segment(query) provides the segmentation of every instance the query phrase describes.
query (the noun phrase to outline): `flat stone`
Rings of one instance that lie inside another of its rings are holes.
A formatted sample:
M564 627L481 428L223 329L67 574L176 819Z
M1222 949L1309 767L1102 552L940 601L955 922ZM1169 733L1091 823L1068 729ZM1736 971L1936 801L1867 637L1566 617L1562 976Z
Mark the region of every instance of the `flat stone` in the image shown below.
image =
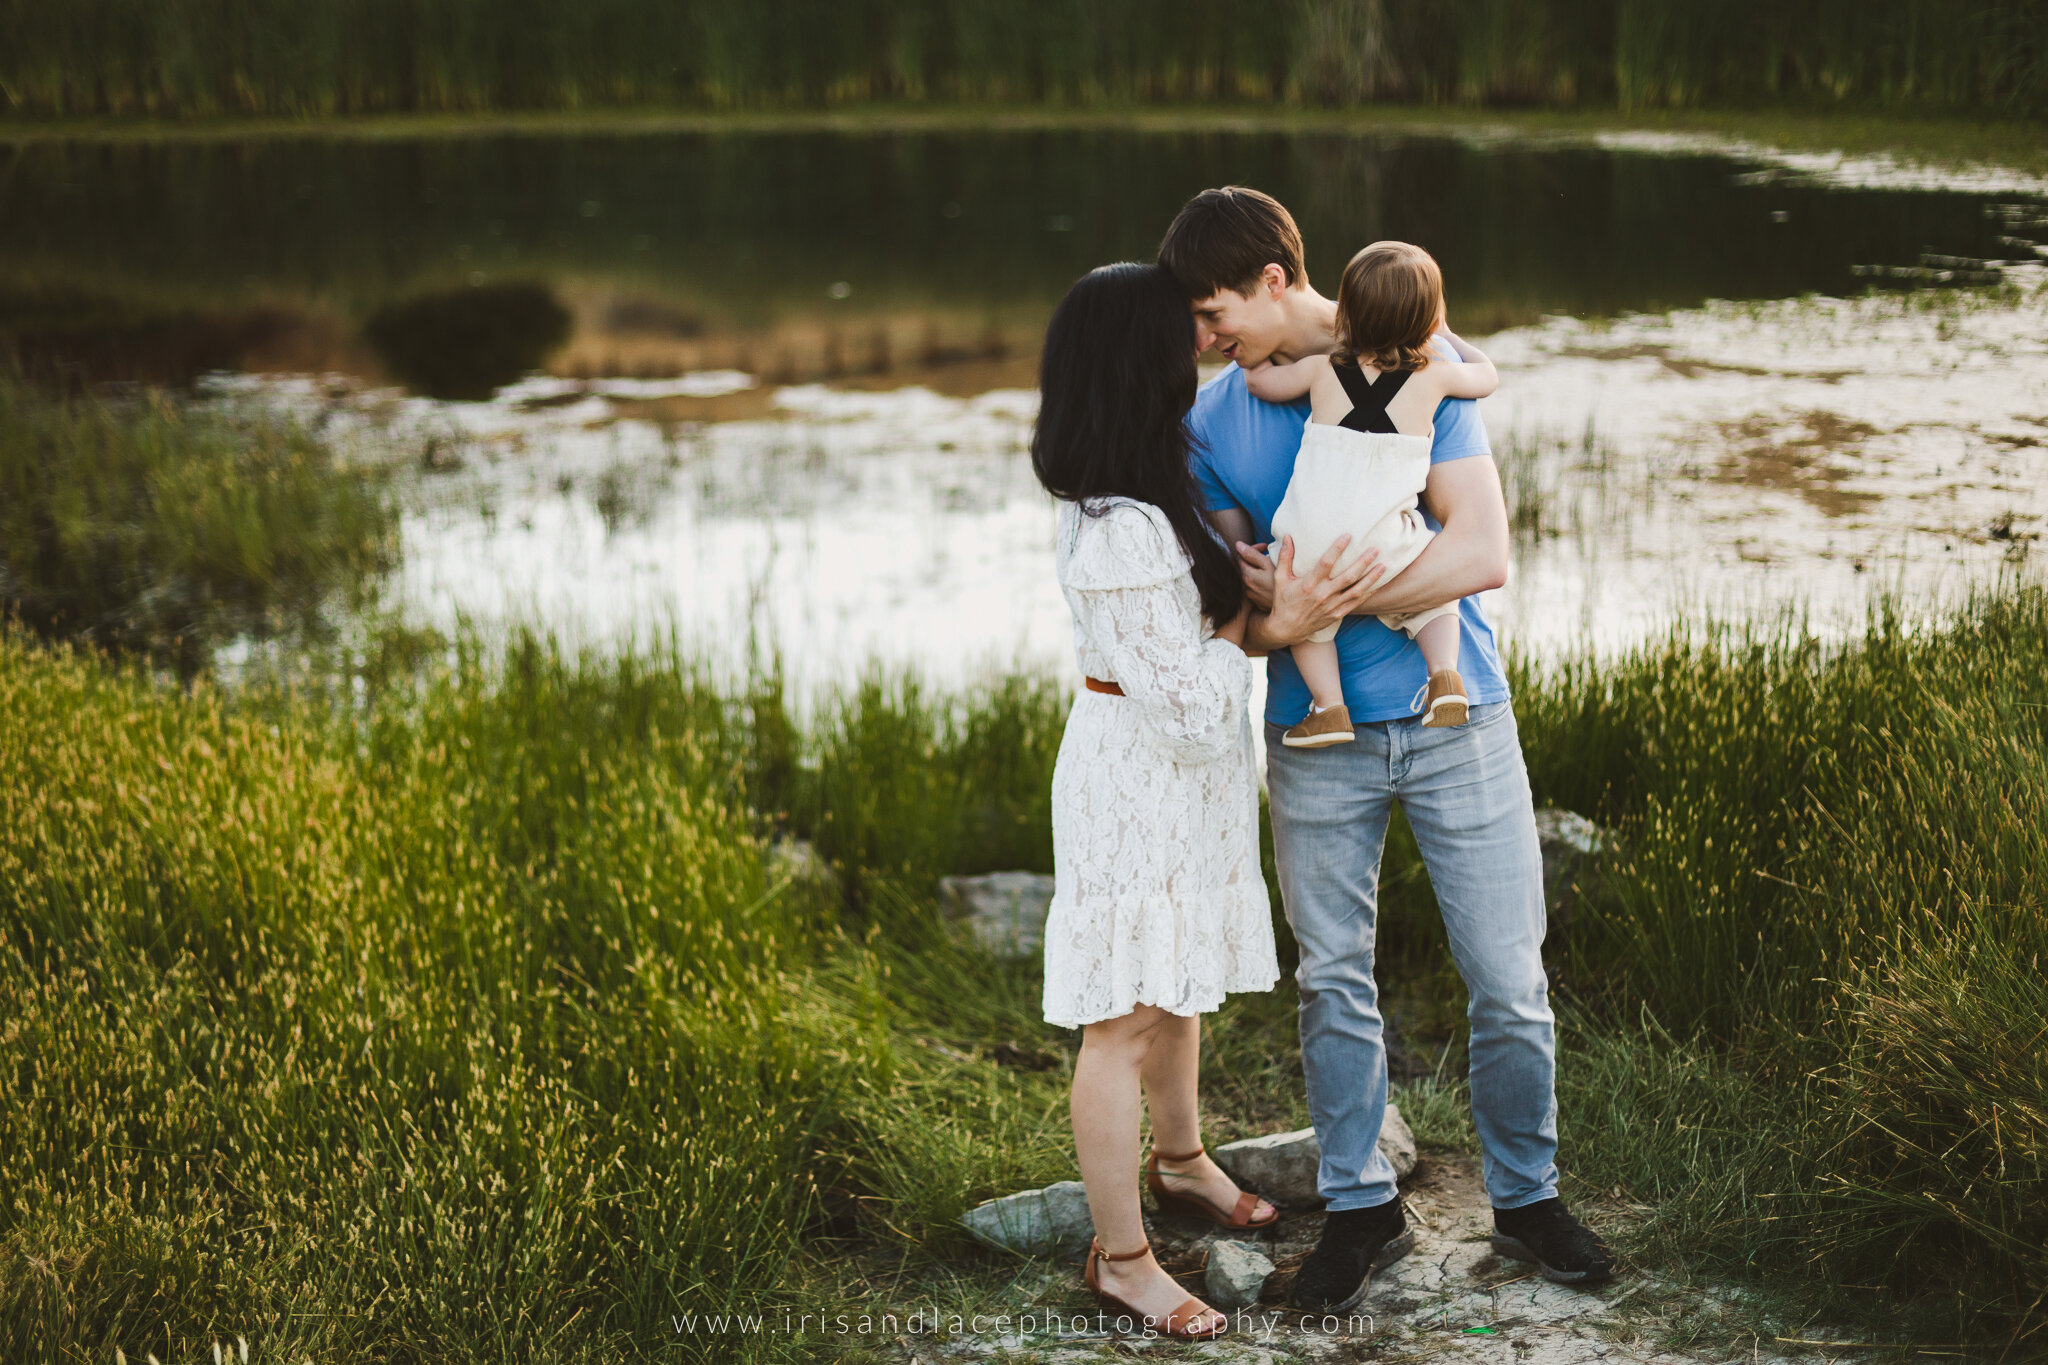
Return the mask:
M1558 845L1562 850L1589 855L1604 852L1608 838L1592 820L1574 812L1555 807L1543 807L1534 811L1540 842Z
M1599 856L1611 846L1611 838L1587 817L1561 808L1545 807L1534 812L1542 859L1546 900L1552 921L1561 924L1568 923L1582 894L1582 884L1589 877Z
M1419 1155L1416 1139L1397 1106L1390 1103L1386 1106L1382 1128L1378 1142L1379 1149L1396 1171L1397 1177L1405 1179L1414 1171Z
M1550 1325L1565 1323L1604 1312L1605 1302L1585 1289L1552 1283L1539 1278L1524 1280L1499 1287L1493 1291L1494 1311L1502 1317L1512 1316L1523 1322Z
M1211 1156L1243 1188L1254 1191L1277 1205L1300 1207L1317 1203L1316 1175L1320 1160L1320 1147L1312 1127L1304 1129L1245 1139L1212 1149Z
M1045 921L1054 890L1053 876L1012 870L971 877L948 876L939 880L940 909L952 920L963 925L976 942L996 955L1028 958L1040 952Z
M1254 1190L1277 1205L1305 1208L1320 1203L1316 1180L1321 1157L1320 1144L1312 1128L1245 1139L1216 1148L1211 1155L1242 1187ZM1417 1157L1415 1138L1395 1104L1386 1105L1379 1147L1401 1179L1415 1168Z
M777 839L763 853L763 867L770 884L785 883L800 885L837 885L837 877L829 863L808 840L794 838Z
M1211 1342L1189 1348L1193 1358L1221 1362L1225 1365L1280 1365L1280 1358L1273 1351L1240 1342L1219 1343Z
M961 1221L971 1233L986 1244L1025 1255L1077 1257L1085 1252L1094 1231L1083 1184L1077 1181L1064 1181L1039 1189L1023 1191L983 1203L962 1216Z
M1205 1298L1213 1307L1228 1311L1251 1306L1257 1302L1267 1280L1274 1271L1274 1264L1261 1250L1242 1242L1220 1239L1210 1245L1205 1277Z

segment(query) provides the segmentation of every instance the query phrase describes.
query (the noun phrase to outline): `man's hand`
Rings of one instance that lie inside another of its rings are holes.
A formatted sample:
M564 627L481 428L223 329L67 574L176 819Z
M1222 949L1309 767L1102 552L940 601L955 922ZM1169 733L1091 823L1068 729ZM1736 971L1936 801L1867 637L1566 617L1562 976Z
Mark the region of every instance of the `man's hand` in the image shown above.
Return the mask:
M1269 598L1264 615L1254 617L1246 631L1247 649L1267 650L1290 647L1358 610L1386 572L1376 549L1369 549L1348 564L1338 567L1352 537L1340 535L1306 575L1295 573L1292 537L1282 537L1275 564L1268 570L1254 567L1264 556L1241 542L1237 547L1249 595L1258 593L1253 578L1259 578Z
M1207 516L1221 538L1234 545L1253 612L1242 640L1247 653L1256 656L1300 642L1312 633L1355 612L1386 574L1375 550L1366 553L1340 571L1335 568L1351 538L1340 537L1306 576L1294 573L1292 541L1282 540L1277 567L1259 547L1249 543L1254 530L1249 514L1237 508L1211 510Z

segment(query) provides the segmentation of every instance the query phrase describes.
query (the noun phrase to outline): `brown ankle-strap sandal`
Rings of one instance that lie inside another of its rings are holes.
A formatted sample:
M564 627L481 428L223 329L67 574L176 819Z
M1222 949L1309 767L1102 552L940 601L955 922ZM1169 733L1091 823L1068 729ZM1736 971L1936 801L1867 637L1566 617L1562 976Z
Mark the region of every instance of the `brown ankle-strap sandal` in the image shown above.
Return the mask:
M1084 1280L1087 1286L1101 1301L1131 1316L1139 1326L1150 1326L1163 1336L1177 1340L1207 1340L1223 1334L1228 1329L1229 1317L1191 1295L1161 1321L1101 1288L1097 1267L1098 1261L1122 1262L1136 1259L1150 1252L1149 1242L1130 1252L1113 1254L1102 1249L1099 1238L1093 1238L1084 1271ZM1197 1326L1203 1315L1217 1312L1218 1320L1214 1327L1204 1328Z
M1161 1172L1157 1165L1159 1160L1186 1162L1204 1155L1206 1148L1198 1147L1194 1152L1183 1155L1161 1154L1154 1150L1148 1158L1146 1166L1146 1183L1162 1212L1177 1213L1200 1218L1226 1228L1247 1229L1267 1227L1278 1221L1279 1209L1270 1207L1267 1217L1254 1220L1251 1216L1261 1198L1254 1192L1242 1191L1233 1209L1226 1211L1197 1194L1172 1192L1165 1185L1165 1177L1191 1178L1175 1172Z

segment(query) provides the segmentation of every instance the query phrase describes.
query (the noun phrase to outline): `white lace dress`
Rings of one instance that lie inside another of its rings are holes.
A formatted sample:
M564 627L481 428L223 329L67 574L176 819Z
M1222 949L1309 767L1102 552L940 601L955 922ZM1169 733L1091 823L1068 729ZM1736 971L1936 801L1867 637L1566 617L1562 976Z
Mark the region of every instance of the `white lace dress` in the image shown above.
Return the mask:
M1043 1011L1046 1021L1067 1028L1121 1016L1143 1002L1182 1016L1215 1010L1227 992L1269 990L1279 977L1267 895L1259 861L1258 798L1247 709L1252 664L1236 646L1211 638L1185 553L1164 514L1148 503L1116 498L1090 517L1074 502L1061 503L1056 559L1058 578L1074 617L1077 657L1084 675L1120 684L1126 696L1080 690L1072 707L1052 780L1055 892L1045 930Z

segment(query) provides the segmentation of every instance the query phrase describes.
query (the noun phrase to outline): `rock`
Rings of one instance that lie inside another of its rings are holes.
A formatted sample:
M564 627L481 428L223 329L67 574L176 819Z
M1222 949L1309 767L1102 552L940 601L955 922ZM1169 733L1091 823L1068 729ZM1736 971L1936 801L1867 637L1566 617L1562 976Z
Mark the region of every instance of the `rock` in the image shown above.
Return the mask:
M1242 1140L1214 1149L1211 1156L1243 1187L1254 1190L1277 1205L1300 1207L1320 1204L1316 1181L1321 1155L1320 1144L1312 1127ZM1396 1106L1391 1103L1386 1107L1379 1147L1402 1179L1415 1168L1417 1157L1415 1138Z
M1054 879L1047 875L1012 870L973 877L943 877L939 883L940 905L949 918L961 923L981 946L1001 956L1027 957L1036 955L1041 948L1044 924L1054 890Z
M1023 1191L983 1203L962 1216L962 1222L974 1236L988 1245L1028 1255L1060 1255L1075 1257L1085 1252L1094 1231L1083 1184L1077 1181L1062 1181L1041 1189Z
M1535 817L1542 857L1546 900L1552 920L1559 924L1568 923L1574 913L1584 880L1590 876L1599 855L1608 848L1611 839L1587 817L1559 808L1547 807L1536 810Z
M1230 1311L1256 1304L1266 1282L1274 1270L1274 1263L1257 1248L1242 1242L1221 1239L1210 1246L1204 1285L1207 1302L1217 1309Z
M1415 1168L1419 1156L1415 1136L1396 1105L1390 1103L1386 1107L1381 1133L1378 1142L1379 1148L1395 1169L1397 1177L1405 1179Z
M1243 1188L1255 1191L1277 1205L1300 1207L1317 1203L1316 1176L1320 1158L1320 1147L1312 1127L1300 1130L1245 1139L1213 1149L1211 1156Z
M808 840L782 837L768 846L763 857L764 871L771 886L784 883L802 886L837 886L837 878L829 863Z

